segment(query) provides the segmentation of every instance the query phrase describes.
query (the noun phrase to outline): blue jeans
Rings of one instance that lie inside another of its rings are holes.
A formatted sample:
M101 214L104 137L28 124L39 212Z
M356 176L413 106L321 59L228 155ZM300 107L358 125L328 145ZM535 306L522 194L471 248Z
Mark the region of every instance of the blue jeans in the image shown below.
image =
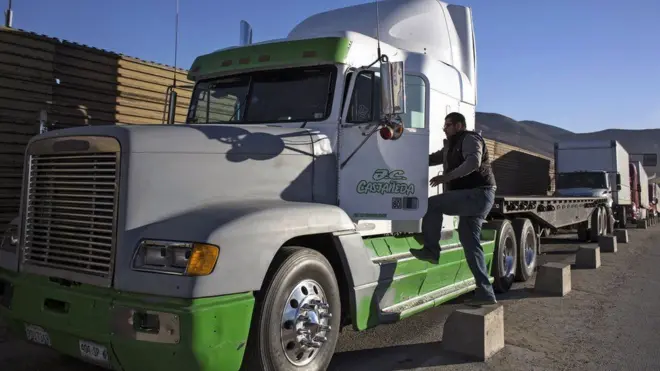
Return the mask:
M493 206L495 195L495 188L473 188L475 189L452 190L430 197L428 201L428 209L422 220L422 231L424 243L424 247L436 252L440 250L439 242L441 237L441 231L443 220L443 215L459 216L458 232L460 241L463 247L467 263L475 279L477 288L476 295L491 298L496 298L488 278L488 272L480 237L483 222Z

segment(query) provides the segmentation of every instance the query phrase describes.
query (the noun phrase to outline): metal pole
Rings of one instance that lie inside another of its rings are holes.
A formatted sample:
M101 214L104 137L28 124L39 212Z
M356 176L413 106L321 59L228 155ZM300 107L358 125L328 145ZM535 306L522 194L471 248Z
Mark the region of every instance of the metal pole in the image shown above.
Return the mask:
M9 0L8 3L8 8L5 12L5 27L11 28L13 23L13 15L12 4L12 0Z
M170 91L169 101L168 124L171 125L175 123L176 104L177 100L177 93L176 93L173 88L171 92Z

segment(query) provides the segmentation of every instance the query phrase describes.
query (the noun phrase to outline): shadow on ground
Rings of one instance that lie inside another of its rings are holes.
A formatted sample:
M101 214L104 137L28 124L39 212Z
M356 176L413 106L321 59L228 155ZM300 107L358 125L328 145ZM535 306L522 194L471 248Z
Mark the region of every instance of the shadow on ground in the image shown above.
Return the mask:
M425 367L432 367L454 365L476 362L477 361L448 352L442 350L442 341L407 345L402 345L373 349L350 351L335 354L331 363L328 369L330 371L358 371L362 370L375 371L411 370L416 368Z

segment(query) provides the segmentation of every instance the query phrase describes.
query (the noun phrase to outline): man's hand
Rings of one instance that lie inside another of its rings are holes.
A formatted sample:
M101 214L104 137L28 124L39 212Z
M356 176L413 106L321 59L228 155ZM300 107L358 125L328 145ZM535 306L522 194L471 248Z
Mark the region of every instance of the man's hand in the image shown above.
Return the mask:
M446 183L447 181L446 176L444 175L439 175L430 179L430 182L429 182L432 187L435 187L442 183Z

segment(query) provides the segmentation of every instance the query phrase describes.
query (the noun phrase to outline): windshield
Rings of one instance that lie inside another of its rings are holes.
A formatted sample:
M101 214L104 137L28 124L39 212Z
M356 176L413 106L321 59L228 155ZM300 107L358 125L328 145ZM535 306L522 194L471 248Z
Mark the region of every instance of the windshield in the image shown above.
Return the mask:
M557 179L557 189L580 188L603 189L607 189L606 178L606 174L597 172L578 172L574 173L560 173Z
M307 121L320 121L328 118L330 114L336 69L334 66L320 66L255 72L203 81L197 84L192 96L187 122L195 124L214 123L253 123Z

